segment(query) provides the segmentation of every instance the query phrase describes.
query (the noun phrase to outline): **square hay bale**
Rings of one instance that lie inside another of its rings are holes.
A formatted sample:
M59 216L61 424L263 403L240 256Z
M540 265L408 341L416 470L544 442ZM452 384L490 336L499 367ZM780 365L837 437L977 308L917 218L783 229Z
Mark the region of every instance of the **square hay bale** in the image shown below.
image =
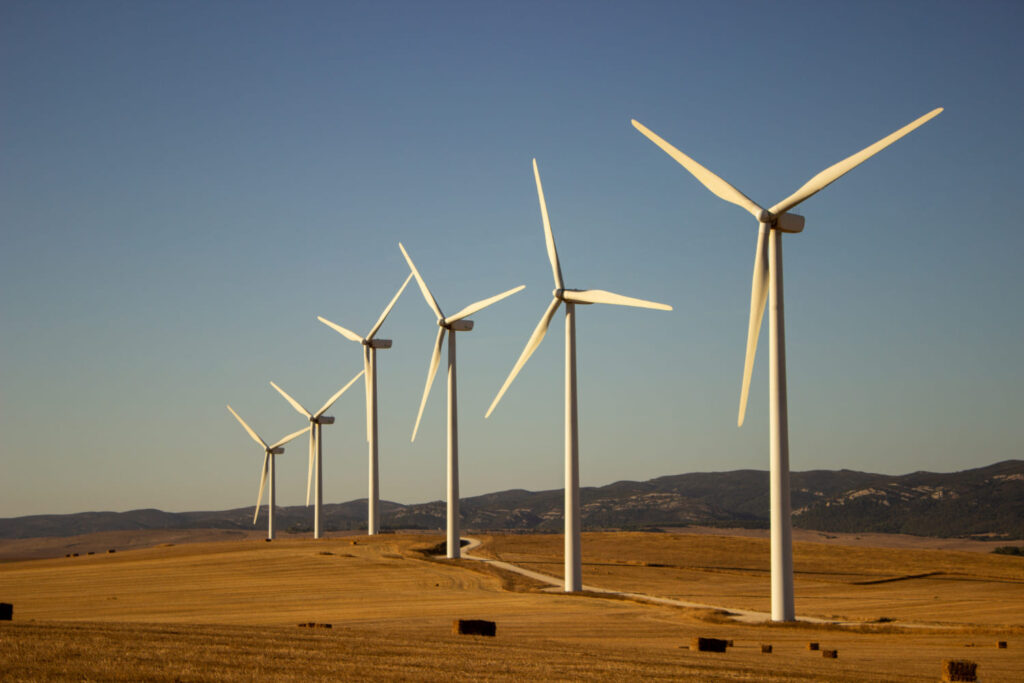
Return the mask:
M315 625L317 626L315 627L322 628L331 629L333 624L329 623L319 623Z
M997 648L1000 649L1006 649L1007 647L1007 641L998 641L997 644Z
M819 643L817 642L809 642L806 648L810 651L818 651L819 649Z
M0 620L4 620L8 621L12 620L13 616L13 605L9 603L0 603Z
M116 549L108 549L107 552L109 554L111 554L116 553Z
M699 637L694 637L691 642L690 650L709 652L725 652L729 641L723 639Z
M977 663L966 660L945 660L943 663L943 681L960 681L971 682L977 680Z
M761 651L762 653L771 654L773 650L773 646L770 644L762 644L761 647Z
M475 635L493 637L496 635L496 623L492 621L472 619L457 619L453 621L453 634L460 635Z
M823 658L829 658L836 659L838 656L838 651L834 649L824 649L821 650Z

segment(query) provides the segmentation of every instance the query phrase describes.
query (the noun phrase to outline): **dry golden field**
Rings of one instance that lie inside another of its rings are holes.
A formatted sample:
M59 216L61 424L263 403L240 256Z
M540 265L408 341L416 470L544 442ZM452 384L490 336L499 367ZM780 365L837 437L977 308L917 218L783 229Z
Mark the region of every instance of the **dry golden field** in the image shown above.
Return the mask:
M943 658L966 658L978 663L980 681L1021 681L1024 663L1024 560L1018 557L936 550L871 549L796 543L797 613L860 622L854 626L741 624L711 610L667 607L608 597L549 593L535 582L473 562L432 559L420 551L443 539L423 534L281 539L268 543L255 539L158 545L106 554L103 539L94 555L0 562L0 601L14 603L14 622L0 622L0 679L153 680L308 680L312 679L455 680L687 679L700 680L938 680ZM688 534L587 533L583 540L585 584L736 608L768 610L768 543L762 539ZM561 573L561 536L479 536L485 544L474 552L557 575ZM451 635L453 618L489 618L499 625L495 639ZM731 639L735 643L725 654L692 652L685 646L697 635ZM834 661L806 649L811 640L839 651ZM333 628L298 628L299 622L331 623ZM761 654L761 643L773 644L773 654Z

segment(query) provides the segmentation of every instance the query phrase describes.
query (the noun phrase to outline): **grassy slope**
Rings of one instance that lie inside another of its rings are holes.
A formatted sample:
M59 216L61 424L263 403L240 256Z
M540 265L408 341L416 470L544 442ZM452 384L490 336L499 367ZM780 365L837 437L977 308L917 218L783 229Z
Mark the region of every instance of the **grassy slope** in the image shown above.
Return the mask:
M977 660L983 680L1015 680L1024 666L1024 633L1019 610L1024 568L1020 558L934 551L889 551L797 545L798 597L824 585L849 616L892 616L899 610L962 627L892 632L797 626L749 626L709 621L700 612L589 597L542 593L474 565L425 560L415 549L441 540L417 535L325 540L243 541L181 545L99 555L0 564L0 600L15 603L15 622L0 625L0 669L7 678L203 679L310 678L465 679L654 678L751 678L789 680L935 680L945 657ZM585 579L599 585L744 607L760 607L767 594L767 544L759 539L655 534L587 534L584 539ZM492 551L507 559L559 571L559 536L488 538ZM452 618L489 618L499 622L497 639L451 636ZM680 649L695 634L732 638L737 645L723 656ZM919 572L959 570L964 580L918 579L869 584L857 583ZM810 639L840 650L840 659L828 661L805 649ZM332 622L331 630L296 628L297 622ZM761 655L761 642L774 644L775 654ZM907 588L925 584L926 600ZM1011 641L1009 650L996 650L996 639ZM975 584L988 588L966 594Z

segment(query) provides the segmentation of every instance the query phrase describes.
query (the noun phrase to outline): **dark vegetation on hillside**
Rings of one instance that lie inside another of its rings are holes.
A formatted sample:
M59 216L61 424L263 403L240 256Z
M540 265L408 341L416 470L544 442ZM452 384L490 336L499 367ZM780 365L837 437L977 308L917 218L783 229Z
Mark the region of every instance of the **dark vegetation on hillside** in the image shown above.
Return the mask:
M896 476L846 470L793 472L791 476L793 519L796 527L823 531L900 533L941 537L977 537L1012 540L1024 538L1024 461L1013 460L955 473L918 472ZM730 527L768 528L769 476L767 471L742 470L730 472L685 474L662 477L643 482L621 481L601 487L588 487L580 490L584 529L653 529L659 527L696 525ZM93 512L64 515L40 515L0 520L0 538L67 536L100 531L182 528L217 528L252 529L252 507L223 511L169 513L151 509L125 512ZM559 490L534 492L517 489L462 499L461 508L464 529L561 533L563 491ZM381 501L381 517L384 528L442 529L445 525L445 504L441 501L411 505ZM365 528L366 503L365 499L323 506L326 530L357 530ZM298 533L310 530L313 510L302 506L276 508L277 528Z

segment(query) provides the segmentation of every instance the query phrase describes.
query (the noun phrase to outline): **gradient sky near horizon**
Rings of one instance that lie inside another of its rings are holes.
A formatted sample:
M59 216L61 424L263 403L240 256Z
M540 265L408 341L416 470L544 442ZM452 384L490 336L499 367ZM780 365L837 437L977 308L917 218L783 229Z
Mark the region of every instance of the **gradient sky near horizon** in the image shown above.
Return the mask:
M784 198L816 173L940 105L945 112L800 206L807 229L784 240L791 463L794 470L843 468L888 473L961 470L1022 456L1024 235L1018 219L1024 151L1024 5L1018 2L107 2L8 2L0 15L0 516L156 507L171 511L233 508L255 503L262 453L224 408L227 402L270 442L304 423L267 383L272 379L312 410L361 369L361 349L315 320L319 314L364 334L409 272L396 244L402 240L446 313L522 283L526 290L474 316L476 329L459 337L462 496L512 488L559 489L563 480L563 316L489 419L482 417L548 303L552 286L530 161L537 157L567 287L604 289L672 304L673 313L594 305L577 310L582 485L689 472L768 468L767 334L762 334L745 426L735 427L757 223L746 212L721 201L629 125L634 117L765 206ZM409 504L444 498L444 383L438 376L415 444L409 440L437 327L418 290L410 285L382 330L395 346L380 353L381 497ZM358 385L338 401L325 434L325 501L365 498L367 469L362 393ZM278 502L299 505L305 498L306 450L302 440L278 458Z

